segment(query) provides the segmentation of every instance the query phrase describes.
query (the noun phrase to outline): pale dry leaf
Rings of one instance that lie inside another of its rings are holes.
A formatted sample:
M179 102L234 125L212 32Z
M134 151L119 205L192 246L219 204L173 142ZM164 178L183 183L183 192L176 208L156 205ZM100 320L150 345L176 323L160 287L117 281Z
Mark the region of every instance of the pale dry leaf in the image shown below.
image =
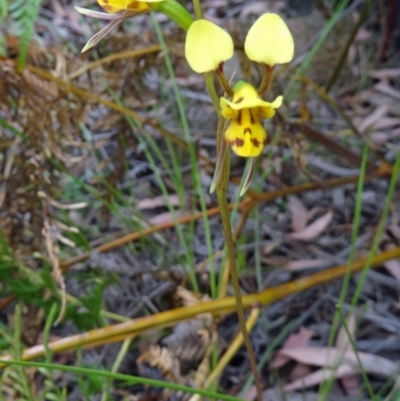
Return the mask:
M394 69L389 69L373 70L368 73L369 76L378 79L387 79L400 78L400 68L392 68Z
M265 244L262 248L262 254L265 255L269 255L277 248L282 244L282 240L278 240L276 241L272 241L269 243Z
M371 38L371 32L363 27L360 27L354 40L358 42L365 41Z
M331 209L327 213L319 218L299 232L289 234L289 238L302 241L310 241L318 237L328 226L331 222L333 218L333 213Z
M376 144L378 145L382 145L388 141L390 137L390 136L388 133L379 131L374 131L370 136L371 141Z
M314 207L308 211L307 216L307 221L313 220L315 216L321 213L325 212L326 208L318 207Z
M242 399L246 401L252 401L257 399L257 389L255 385L253 385L249 388L242 394L241 399Z
M383 265L386 269L396 280L400 281L400 260L398 259L393 259L383 263Z
M374 87L374 89L381 93L382 93L394 99L399 100L400 100L400 91L395 90L395 89L388 85L382 82L377 84Z
M388 113L389 108L387 104L384 104L380 106L373 112L364 119L361 122L358 126L358 128L360 132L367 132L372 129L376 127L375 126L380 119Z
M381 117L374 125L374 129L389 129L393 127L396 127L400 125L400 118L388 117Z
M299 271L313 268L317 268L325 265L327 261L323 259L305 259L303 260L297 260L291 261L287 263L283 266L286 270L293 271Z
M164 195L161 195L153 198L146 198L141 200L137 203L137 207L139 210L143 210L152 209L159 207L164 207L168 205L169 202L172 206L179 206L180 204L179 197L176 195L168 195L168 201Z
M173 214L169 212L164 212L157 215L149 219L149 222L154 225L158 225L174 221L174 217L176 219L188 214L182 211L178 210L176 210Z
M392 259L387 261L383 263L383 265L386 269L396 280L400 281L400 258L395 258L397 259ZM393 249L397 246L393 245L395 244L389 243L385 245L384 249L385 251Z
M289 357L299 362L322 367L332 367L339 362L339 363L354 366L358 366L357 358L353 350L349 350L342 352L336 348L330 347L313 347L305 346L305 347L282 349L278 351L281 354ZM363 369L368 373L374 374L380 377L388 378L397 372L398 366L397 364L385 358L376 355L363 352L358 352L358 356L363 365Z
M295 348L308 345L309 341L315 333L312 331L302 326L300 328L298 333L291 334L287 339L282 346L282 348ZM285 356L279 353L278 353L270 365L271 368L279 368L283 366L290 361L290 357Z
M307 376L313 372L311 371L313 371L309 365L304 364L300 363L296 363L296 364L290 372L289 379L290 381L294 381L302 378Z
M341 378L358 373L359 371L358 367L345 364L340 366L334 371L327 369L321 369L314 372L300 379L294 381L284 386L283 389L286 391L293 391L314 386L332 378L333 375L336 378Z
M190 306L197 305L200 301L197 295L183 287L184 286L178 286L176 292L177 297L182 301L183 306Z
M288 208L291 213L291 226L293 232L297 232L302 230L306 227L307 221L308 212L299 198L294 196L290 198L288 204Z
M353 375L346 376L341 378L340 380L342 385L345 390L347 395L357 396L360 392L360 385L357 374L351 374Z
M388 227L388 229L390 232L396 239L400 241L400 226L396 225L393 224Z

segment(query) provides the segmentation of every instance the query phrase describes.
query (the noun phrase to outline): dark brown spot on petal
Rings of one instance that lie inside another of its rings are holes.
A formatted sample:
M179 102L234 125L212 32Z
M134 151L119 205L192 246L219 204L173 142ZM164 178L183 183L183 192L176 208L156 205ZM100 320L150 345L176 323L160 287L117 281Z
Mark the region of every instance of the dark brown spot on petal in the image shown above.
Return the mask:
M249 109L250 115L250 120L252 125L256 124L255 123L255 119L254 117L251 109Z
M235 142L234 142L237 147L242 147L244 144L244 140L239 138L236 138Z
M244 129L244 136L247 132L248 133L251 135L252 135L252 131L251 128L247 127Z
M239 125L243 124L242 123L242 112L243 111L239 110L238 115L236 119L236 121L238 124Z
M243 101L244 99L244 97L240 97L240 98L233 102L236 104L237 104Z
M262 143L255 138L252 138L251 141L256 148L258 148L261 144Z

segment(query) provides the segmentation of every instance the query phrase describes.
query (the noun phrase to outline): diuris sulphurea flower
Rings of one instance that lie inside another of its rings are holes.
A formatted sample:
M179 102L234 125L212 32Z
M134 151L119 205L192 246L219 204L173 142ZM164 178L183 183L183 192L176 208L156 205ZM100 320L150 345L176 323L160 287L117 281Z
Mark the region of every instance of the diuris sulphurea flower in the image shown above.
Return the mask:
M215 73L227 95L233 100L222 97L216 107L221 112L221 116L230 120L224 134L222 132L223 128L219 128L217 136L217 154L216 165L210 191L214 191L222 177L225 161L227 144L235 154L241 157L250 158L250 164L246 174L240 195L244 194L250 185L254 171L256 159L262 152L267 140L267 134L261 120L272 118L277 108L281 106L283 99L280 95L271 104L260 97L263 93L268 91L272 78L272 72L275 65L290 62L294 54L294 44L292 36L287 26L279 15L271 13L265 13L251 27L245 39L244 50L249 59L262 64L264 68L264 77L257 91L250 83L240 81L232 88L223 72L223 64L233 56L234 52L233 41L229 34L212 22L202 19L197 20L189 26L185 46L185 56L191 68L198 73ZM214 93L211 87L210 94Z
M258 157L262 151L267 139L267 133L260 120L272 118L275 113L275 109L281 106L283 100L282 96L278 96L272 103L262 100L253 86L248 83L240 80L233 88L234 95L231 102L225 98L221 98L220 102L221 108L221 113L223 117L231 120L225 132L225 139L232 149L238 156L245 157Z
M111 31L115 27L125 20L150 11L152 11L148 3L160 2L164 0L97 0L98 4L107 12L105 13L79 7L75 7L77 11L84 15L98 19L101 19L111 21L106 26L97 33L91 37L82 50L83 53L95 45Z
M232 102L222 97L220 103L222 116L231 120L225 134L225 140L237 155L243 157L256 157L260 155L266 142L267 134L260 120L271 118L284 99L280 96L272 103L262 100L260 96L269 86L273 65L290 62L293 57L294 49L293 39L289 30L285 23L279 15L271 13L265 13L252 26L246 36L244 50L249 59L265 65L265 78L257 92L250 84L241 81L232 89L223 73L223 63L231 58L234 53L233 41L230 35L217 25L204 19L197 20L188 29L185 46L185 56L192 69L197 73L215 72L229 97L233 97Z
M75 7L81 14L98 19L106 20L110 21L103 29L91 37L81 52L86 51L95 45L111 31L112 29L125 20L151 11L158 11L166 15L187 31L193 19L187 10L175 0L97 0L98 4L107 12L100 12L89 9L79 7Z

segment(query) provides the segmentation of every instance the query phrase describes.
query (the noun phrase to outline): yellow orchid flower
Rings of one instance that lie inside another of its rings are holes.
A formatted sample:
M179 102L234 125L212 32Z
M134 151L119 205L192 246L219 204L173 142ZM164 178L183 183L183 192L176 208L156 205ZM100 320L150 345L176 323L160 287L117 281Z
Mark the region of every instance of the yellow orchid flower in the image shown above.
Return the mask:
M107 12L105 13L96 11L89 9L79 7L75 7L76 10L82 14L93 18L111 21L106 26L97 33L91 37L82 50L83 53L95 45L111 31L115 27L125 20L150 11L152 10L148 3L158 3L165 0L97 0L99 5Z
M203 73L217 70L221 64L231 58L234 52L234 47L232 38L226 31L210 21L204 19L200 19L192 23L188 30L185 45L185 55L188 62L192 69L198 73Z
M221 113L224 118L231 120L228 127L225 132L225 140L237 155L243 157L256 157L260 155L267 140L267 133L260 120L261 119L270 119L275 113L275 109L281 106L283 100L282 96L278 96L272 103L262 100L252 85L243 81L239 81L233 89L234 93L232 101L230 101L225 98L220 98Z
M292 60L294 53L294 43L293 38L286 24L279 15L272 13L266 13L260 17L251 27L245 39L244 49L247 56L250 60L268 65L272 67L276 64L288 63Z

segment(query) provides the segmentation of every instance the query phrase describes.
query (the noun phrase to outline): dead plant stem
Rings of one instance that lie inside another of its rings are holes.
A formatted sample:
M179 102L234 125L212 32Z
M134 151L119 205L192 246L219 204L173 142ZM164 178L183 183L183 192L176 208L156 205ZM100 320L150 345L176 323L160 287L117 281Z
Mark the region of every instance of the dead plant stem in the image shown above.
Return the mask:
M170 327L180 322L204 313L210 313L214 315L221 315L234 312L238 308L234 296L203 302L191 306L187 306L161 312L155 315L146 316L121 323L111 325L54 341L48 344L48 348L54 353L64 352L82 347L91 347L124 340L128 337L135 336L149 330L159 329L165 327ZM268 305L288 296L334 280L343 277L348 269L347 263L277 286L266 289L259 293L243 295L243 306L248 308L258 303L262 306ZM400 257L400 246L377 254L372 259L369 267L376 267L387 261ZM41 344L24 350L21 360L30 360L41 357L45 354L45 346ZM350 269L351 273L362 270L367 262L365 257L352 262ZM13 360L12 354L3 354L0 359L6 361ZM5 364L0 362L0 369L4 368Z

